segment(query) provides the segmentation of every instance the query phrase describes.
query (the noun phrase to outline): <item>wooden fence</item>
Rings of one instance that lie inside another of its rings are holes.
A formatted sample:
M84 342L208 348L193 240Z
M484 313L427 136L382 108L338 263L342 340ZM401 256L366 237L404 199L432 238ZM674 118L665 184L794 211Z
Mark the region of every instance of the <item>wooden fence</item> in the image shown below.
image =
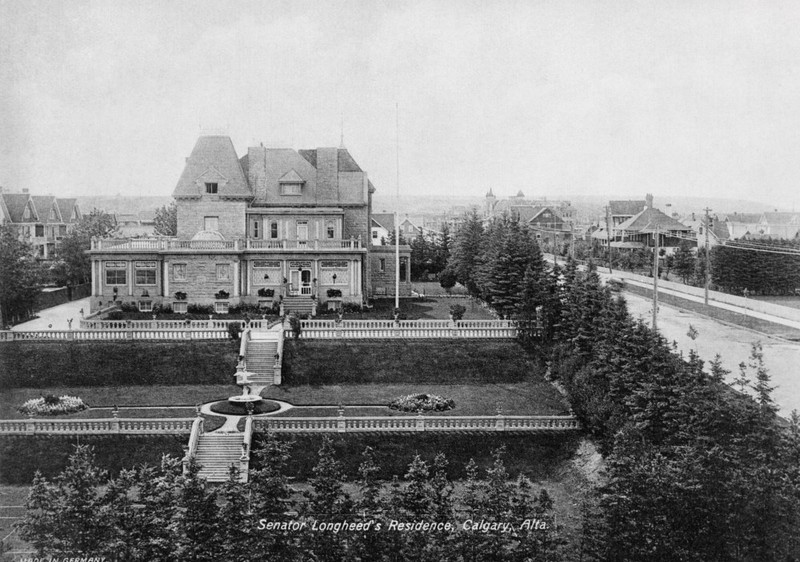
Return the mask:
M517 337L518 329L514 322L506 320L463 320L459 321L439 320L315 320L302 320L300 338L311 339L372 339L395 338L421 339L426 338L440 338L507 339ZM285 337L293 337L292 330L285 330Z
M0 420L0 435L73 434L120 434L143 435L182 435L191 433L192 425L196 418L114 418L92 419L52 419L30 418L18 420Z
M433 432L560 432L580 430L580 424L575 416L402 416L380 417L347 417L343 416L326 418L295 417L272 417L255 419L255 430L288 433L356 433L374 432L385 433Z

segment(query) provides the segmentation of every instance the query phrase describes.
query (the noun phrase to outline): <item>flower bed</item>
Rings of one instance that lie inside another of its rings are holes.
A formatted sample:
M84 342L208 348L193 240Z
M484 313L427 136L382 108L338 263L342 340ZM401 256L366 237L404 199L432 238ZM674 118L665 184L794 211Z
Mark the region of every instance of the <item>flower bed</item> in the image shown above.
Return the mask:
M88 408L80 398L66 395L59 397L52 395L47 395L39 398L27 400L19 409L22 414L45 415L62 415L75 413L84 410Z
M427 394L413 394L402 396L395 399L389 403L389 408L406 412L429 411L446 411L454 408L456 403L451 399L447 399L437 395Z

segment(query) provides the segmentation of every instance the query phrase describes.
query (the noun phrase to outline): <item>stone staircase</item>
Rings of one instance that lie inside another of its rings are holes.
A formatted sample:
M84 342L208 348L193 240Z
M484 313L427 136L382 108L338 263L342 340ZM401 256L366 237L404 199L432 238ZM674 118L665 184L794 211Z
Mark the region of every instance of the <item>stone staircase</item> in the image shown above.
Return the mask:
M242 446L244 434L238 432L234 433L219 433L213 432L200 435L199 437L195 459L200 468L199 476L210 482L220 482L227 481L229 477L229 468L232 463L238 466L242 452Z
M315 301L308 296L286 296L282 302L283 310L285 315L294 314L301 318L304 318L314 313Z
M247 344L245 361L247 371L257 374L250 381L251 387L262 387L274 384L274 370L275 358L278 348L278 342L274 340L251 339Z

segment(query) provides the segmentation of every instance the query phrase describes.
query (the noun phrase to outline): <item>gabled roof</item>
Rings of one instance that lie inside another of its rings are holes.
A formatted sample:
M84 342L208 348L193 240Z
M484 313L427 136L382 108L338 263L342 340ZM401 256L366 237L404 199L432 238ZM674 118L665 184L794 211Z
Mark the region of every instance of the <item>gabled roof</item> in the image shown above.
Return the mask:
M173 193L173 197L201 197L204 193L204 182L218 183L218 195L222 197L250 197L252 194L234 147L230 138L226 136L201 136L197 141L187 161L182 174Z
M77 198L56 198L56 204L58 205L62 220L62 222L68 223L77 222L77 220L80 216L80 211L77 205ZM73 219L73 214L77 215L76 219Z
M299 174L293 169L282 176L278 181L280 183L305 183L305 180L299 176Z
M41 222L46 224L52 222L59 223L63 221L60 215L60 211L56 203L56 198L53 196L37 196L33 195L31 198ZM57 216L51 222L50 215L51 210L55 210Z
M764 223L771 225L796 225L800 221L800 217L797 213L785 212L764 212L762 218Z
M378 226L382 227L391 232L395 229L394 218L394 213L372 213L372 221Z
M614 230L621 231L621 230L633 232L646 233L652 233L657 229L662 232L673 231L691 231L692 229L688 227L657 209L647 208L617 226Z
M38 218L35 207L31 202L31 196L26 193L1 193L7 208L10 220L15 223L32 222L36 222ZM23 217L24 211L27 206L30 206L32 214L31 218L26 221Z
M609 211L612 216L633 216L641 212L648 203L644 200L619 200L615 201L609 201Z
M734 213L732 214L728 214L726 218L727 222L734 222L748 224L757 224L760 220L762 216L761 214L751 213Z

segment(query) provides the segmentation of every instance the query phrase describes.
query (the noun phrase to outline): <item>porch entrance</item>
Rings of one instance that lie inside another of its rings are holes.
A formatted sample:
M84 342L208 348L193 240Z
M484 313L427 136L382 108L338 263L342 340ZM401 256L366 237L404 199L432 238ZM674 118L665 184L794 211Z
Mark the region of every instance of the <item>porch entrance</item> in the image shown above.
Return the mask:
M311 269L303 269L299 270L295 269L290 271L290 293L293 295L310 296L312 293L312 284Z

